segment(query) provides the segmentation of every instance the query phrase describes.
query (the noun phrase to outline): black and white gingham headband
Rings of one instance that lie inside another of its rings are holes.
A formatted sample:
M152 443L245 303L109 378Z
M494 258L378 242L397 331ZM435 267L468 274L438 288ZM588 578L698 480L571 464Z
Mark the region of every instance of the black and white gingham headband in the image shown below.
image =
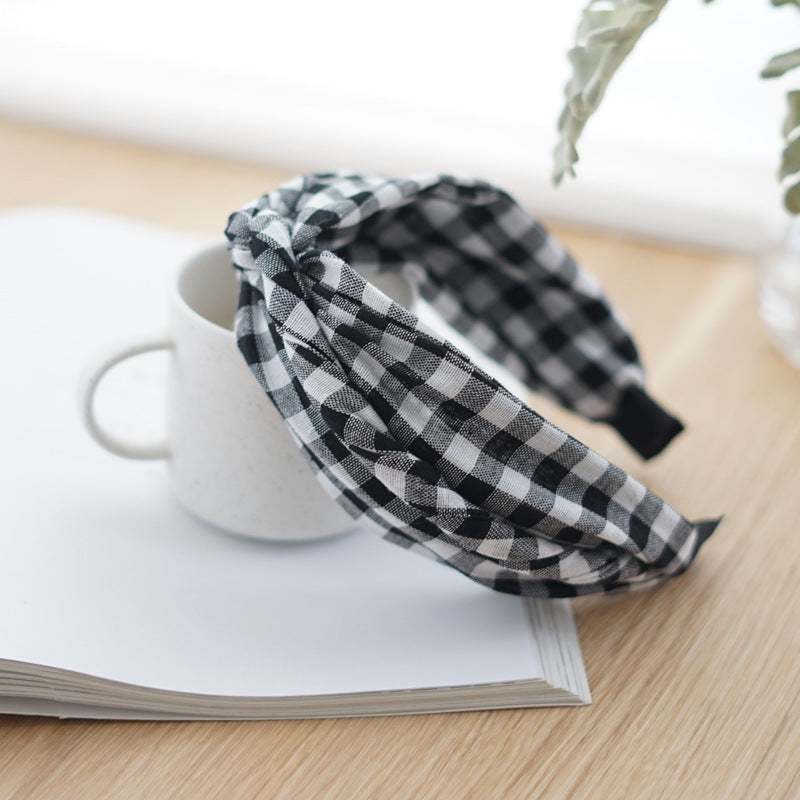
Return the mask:
M612 424L645 458L657 454L682 427L645 394L642 368L630 337L593 280L534 219L502 191L480 181L436 175L396 180L339 173L297 178L231 215L226 232L233 261L242 278L235 334L252 372L285 419L324 487L357 521L377 526L388 540L433 557L492 589L521 595L561 597L654 585L685 570L717 522L691 523L629 475L537 414L409 312L393 302L355 271L400 270L449 323L532 388L587 417Z

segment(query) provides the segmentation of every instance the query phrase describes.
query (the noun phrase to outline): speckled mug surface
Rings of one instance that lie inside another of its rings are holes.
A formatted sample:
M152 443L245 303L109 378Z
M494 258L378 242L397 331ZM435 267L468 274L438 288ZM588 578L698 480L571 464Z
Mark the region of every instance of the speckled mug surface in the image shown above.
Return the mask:
M177 497L188 510L204 520L227 531L268 540L295 541L325 538L353 528L353 520L326 494L281 417L254 379L237 347L232 331L238 287L224 243L201 250L181 268L171 297L168 332L108 344L86 368L80 389L80 401L84 422L98 444L123 457L142 459L165 458ZM170 350L167 392L167 441L153 444L138 444L122 440L98 424L93 407L95 391L104 374L116 364L134 355L160 349ZM372 283L406 308L414 304L414 293L406 281L394 273L369 277Z

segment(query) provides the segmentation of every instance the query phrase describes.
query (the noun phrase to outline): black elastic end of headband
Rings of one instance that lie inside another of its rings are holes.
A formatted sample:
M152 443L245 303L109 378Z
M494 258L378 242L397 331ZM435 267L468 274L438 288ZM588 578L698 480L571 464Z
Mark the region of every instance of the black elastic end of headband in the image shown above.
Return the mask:
M659 405L641 388L633 387L625 389L615 415L607 420L634 449L645 459L652 458L662 452L675 436L684 429L683 424Z

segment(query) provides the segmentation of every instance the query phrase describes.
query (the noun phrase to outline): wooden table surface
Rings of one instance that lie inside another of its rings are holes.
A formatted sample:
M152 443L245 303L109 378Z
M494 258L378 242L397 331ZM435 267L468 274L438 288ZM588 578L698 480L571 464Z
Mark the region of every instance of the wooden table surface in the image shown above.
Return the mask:
M650 244L552 225L573 253L599 277L632 324L655 395L684 420L688 429L657 459L644 465L613 434L536 400L539 410L629 471L691 519L725 514L724 521L687 574L648 594L582 599L573 604L595 703L580 709L542 709L339 720L161 723L62 721L44 718L0 717L0 798L242 797L297 798L638 798L800 798L800 376L772 350L756 313L754 267L747 259ZM289 175L267 168L62 133L0 120L0 210L27 205L64 204L109 211L209 235L221 233L229 213Z

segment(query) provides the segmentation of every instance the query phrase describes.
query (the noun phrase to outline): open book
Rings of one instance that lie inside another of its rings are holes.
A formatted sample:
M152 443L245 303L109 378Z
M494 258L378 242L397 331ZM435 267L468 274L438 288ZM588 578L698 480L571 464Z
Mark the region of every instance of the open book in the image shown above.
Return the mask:
M0 424L4 457L0 463L3 523L0 534L0 712L100 718L269 718L430 712L591 702L569 602L525 600L488 591L451 569L382 541L376 533L357 529L331 540L299 544L271 544L228 535L192 518L171 495L163 464L127 462L101 451L82 429L75 398L78 375L87 356L106 338L162 326L170 281L180 262L203 243L191 237L107 216L57 209L32 209L0 215L0 250L6 283L0 301L0 343L6 380ZM98 398L98 409L109 426L133 436L156 436L162 423L164 355L138 358L110 373Z

